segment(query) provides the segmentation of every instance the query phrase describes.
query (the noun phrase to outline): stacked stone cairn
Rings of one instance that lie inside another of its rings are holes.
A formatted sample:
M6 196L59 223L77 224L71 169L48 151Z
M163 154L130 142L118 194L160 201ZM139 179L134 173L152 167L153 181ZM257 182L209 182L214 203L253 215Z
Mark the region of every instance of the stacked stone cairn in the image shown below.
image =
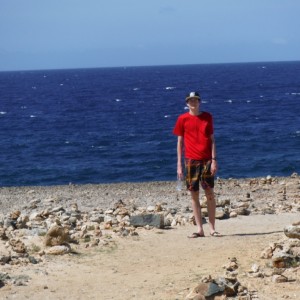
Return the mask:
M280 241L272 243L262 251L261 258L270 260L270 262L265 269L264 269L257 265L253 267L251 272L249 272L249 276L254 277L270 278L272 282L276 283L287 282L291 282L300 281L299 275L298 275L300 268L300 221L299 221L285 227L284 230L285 238Z
M232 299L247 300L254 299L257 295L257 291L250 291L238 281L238 271L239 265L237 260L234 256L233 258L229 258L227 263L222 267L226 270L223 275L213 279L211 275L203 277L198 285L192 289L185 299L188 300L222 300L230 298Z

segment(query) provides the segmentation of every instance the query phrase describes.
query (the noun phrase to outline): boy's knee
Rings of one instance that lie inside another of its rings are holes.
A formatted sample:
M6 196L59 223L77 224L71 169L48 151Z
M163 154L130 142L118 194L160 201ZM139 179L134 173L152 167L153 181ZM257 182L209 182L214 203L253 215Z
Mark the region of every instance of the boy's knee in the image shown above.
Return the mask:
M213 189L207 189L206 191L205 189L205 194L208 201L213 200L214 200L214 193Z

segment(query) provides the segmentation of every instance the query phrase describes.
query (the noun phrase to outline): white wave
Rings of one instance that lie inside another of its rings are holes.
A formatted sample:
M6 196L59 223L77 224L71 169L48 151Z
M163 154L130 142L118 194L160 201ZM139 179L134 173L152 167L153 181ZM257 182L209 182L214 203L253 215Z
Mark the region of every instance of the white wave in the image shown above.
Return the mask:
M225 100L224 102L228 103L232 103L233 102L230 98L229 100Z
M36 118L36 116L34 115L30 115L30 118Z
M291 93L291 95L300 95L300 93Z
M164 89L168 90L172 90L176 88L177 87L167 87Z
M248 103L249 103L253 102L250 100L245 101Z
M185 106L184 109L185 110L189 110L189 107Z
M33 88L34 90L38 88L36 86L32 86L32 90Z
M63 86L65 84L61 83L60 86Z
M169 115L165 115L164 118L169 118L171 116Z
M120 99L115 99L116 103L117 102L123 101Z
M265 96L261 95L260 94L260 98L263 98Z
M134 91L140 90L140 88L133 88Z
M4 115L8 112L1 111L0 114L3 115Z
M203 100L200 102L204 103L208 103L208 101Z

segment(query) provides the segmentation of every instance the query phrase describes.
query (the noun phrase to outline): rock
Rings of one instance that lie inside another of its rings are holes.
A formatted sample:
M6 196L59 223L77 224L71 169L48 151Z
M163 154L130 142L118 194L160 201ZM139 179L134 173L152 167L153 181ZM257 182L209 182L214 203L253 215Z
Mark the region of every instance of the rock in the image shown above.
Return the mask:
M105 223L104 225L104 229L108 230L111 229L112 226L111 223Z
M36 264L39 262L34 258L36 257L30 256L29 255L28 260L31 262L29 263Z
M3 265L9 263L10 259L11 261L11 256L9 255L2 255L1 253L0 258L0 265Z
M6 273L0 273L0 288L5 285L5 283L9 281L11 279L9 275Z
M251 271L255 273L259 272L260 268L259 265L255 264L253 264L251 268Z
M16 226L18 229L27 228L26 222L27 223L29 221L29 217L26 215L20 215L17 220L17 222Z
M148 212L154 212L155 210L155 206L148 206L147 209Z
M290 250L290 252L293 256L298 258L299 260L300 258L300 247L292 247Z
M56 213L60 211L65 211L65 209L61 206L60 206L53 208L51 211L52 213Z
M290 267L294 259L295 258L291 255L282 251L281 252L277 252L277 253L273 255L272 260L273 267L278 268L286 268Z
M155 206L155 211L157 212L161 212L163 210L162 205L163 204L157 203Z
M194 288L192 290L186 297L185 299L188 300L215 300L219 300L226 299L226 295L223 295L224 287L220 287L220 286L212 282L208 282L210 283L201 283L199 284Z
M78 204L77 203L73 203L73 205L72 203L70 208L72 212L78 212Z
M292 238L300 239L300 225L295 225L297 226L291 225L284 227L284 233L287 237Z
M21 214L22 213L18 210L15 211L10 214L10 218L13 220L17 220L18 218Z
M262 209L262 213L267 214L275 214L276 210L275 212L275 209L269 207L267 208Z
M107 209L105 212L106 215L113 214L114 210L112 209Z
M230 213L229 217L232 218L238 217L236 216L238 215L237 212L233 211L231 212Z
M102 236L102 232L99 226L100 225L96 225L94 231L94 235L97 237L101 237Z
M172 219L169 218L165 218L164 223L164 227L170 227L172 223Z
M223 219L227 217L227 215L225 213L223 208L217 208L216 211L215 218L218 219Z
M26 286L28 282L31 278L27 275L17 275L19 276L15 276L10 279L12 279L12 283L16 286Z
M11 239L10 238L9 243L13 250L14 251L17 253L22 254L20 253L24 253L26 252L26 248L24 243L21 240L17 239Z
M42 221L43 219L40 214L41 213L35 212L34 212L30 214L29 219L31 221Z
M119 207L121 208L118 208L118 215L122 216L123 217L130 215L130 214L127 208L123 207Z
M6 229L2 227L0 227L0 239L3 240L7 240L8 238L6 234Z
M278 283L287 282L288 280L288 278L286 276L282 275L273 275L272 280L273 282Z
M270 247L266 247L268 248L264 249L260 256L260 258L267 259L268 259L272 258L273 252L274 250Z
M45 237L45 245L48 246L53 246L60 245L68 241L69 239L69 235L66 229L63 227L56 224L55 224L51 226Z
M58 246L54 246L50 248L46 251L46 254L51 255L61 255L66 254L70 252L70 246L68 245L56 245Z
M93 222L99 223L99 224L103 222L104 222L104 216L102 215L94 215L90 217L90 221Z
M231 261L227 263L224 267L227 271L233 271L237 269L238 269L238 265L237 262L233 261Z
M238 215L244 215L246 216L250 214L250 211L247 209L243 207L239 207L241 208L238 208L234 210L237 214Z
M131 216L130 219L130 224L135 227L143 227L147 225L152 226L159 228L164 228L164 215L162 214L145 214L143 215L139 215Z
M171 227L175 227L177 224L176 220L174 218L171 224Z
M219 207L225 207L226 205L230 205L231 202L230 199L221 199L223 200L219 199L218 198L216 205L217 207L221 206Z
M236 271L232 271L234 272L226 272L226 273L225 277L220 277L216 280L215 281L218 285L224 287L224 294L229 297L233 297L236 296L238 289L239 284L240 284L237 280L237 275Z

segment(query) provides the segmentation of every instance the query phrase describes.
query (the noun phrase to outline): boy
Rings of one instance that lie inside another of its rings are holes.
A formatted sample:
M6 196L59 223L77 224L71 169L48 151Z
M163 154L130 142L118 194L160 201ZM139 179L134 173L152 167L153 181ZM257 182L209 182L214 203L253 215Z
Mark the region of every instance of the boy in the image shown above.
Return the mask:
M191 193L192 199L192 208L198 230L189 237L191 238L204 237L204 235L199 197L199 182L205 192L207 200L209 223L210 235L216 237L222 236L215 229L215 215L216 205L214 195L214 176L217 171L216 148L213 125L213 119L211 114L200 110L201 99L198 92L190 92L186 97L186 103L190 111L183 114L178 117L173 133L178 136L177 147L177 175L179 179L183 179L182 155L184 148L185 158L186 184L188 189Z

